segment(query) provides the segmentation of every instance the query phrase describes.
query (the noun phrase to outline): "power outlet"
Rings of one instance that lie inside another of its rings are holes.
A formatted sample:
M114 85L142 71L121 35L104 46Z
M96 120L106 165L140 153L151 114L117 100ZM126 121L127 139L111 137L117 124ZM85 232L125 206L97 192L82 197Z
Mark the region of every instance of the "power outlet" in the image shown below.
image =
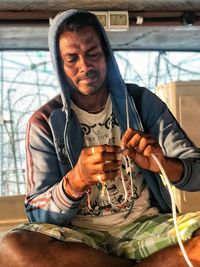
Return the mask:
M129 27L129 20L128 11L108 11L108 26L109 30L127 30Z
M100 22L107 31L108 28L108 12L106 11L90 11L93 13L97 16Z

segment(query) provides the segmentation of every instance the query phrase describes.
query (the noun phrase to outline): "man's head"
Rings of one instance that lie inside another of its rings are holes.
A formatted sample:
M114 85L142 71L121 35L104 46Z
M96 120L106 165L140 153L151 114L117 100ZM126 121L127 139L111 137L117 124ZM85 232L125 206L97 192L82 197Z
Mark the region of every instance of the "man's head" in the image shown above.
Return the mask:
M105 50L103 46L102 40L102 36L100 32L99 26L97 21L93 14L81 13L71 17L67 22L67 24L62 24L59 30L59 47L65 73L70 80L73 85L81 94L86 95L90 95L94 94L104 87L106 82L107 69L106 62Z

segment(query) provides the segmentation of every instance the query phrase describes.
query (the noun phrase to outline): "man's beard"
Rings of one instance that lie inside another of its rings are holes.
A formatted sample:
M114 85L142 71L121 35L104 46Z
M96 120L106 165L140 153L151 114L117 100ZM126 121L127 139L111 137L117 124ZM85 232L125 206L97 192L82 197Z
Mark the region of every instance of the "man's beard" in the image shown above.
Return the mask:
M90 92L86 93L81 92L78 88L75 88L76 91L79 95L84 96L89 96L94 95L101 90L102 86L98 87L92 87L91 85L90 90Z
M93 84L89 85L88 83L87 88L88 89L90 90L85 90L89 92L83 93L83 90L79 89L79 87L74 84L74 86L73 86L76 93L82 96L89 96L94 95L99 92L103 87L104 89L106 82L106 78L102 83L101 85L91 85ZM100 76L98 72L94 71L92 75L95 73L95 74L97 78L98 81L99 76ZM83 79L86 78L86 77L86 76L81 76L81 79L79 79L80 82L82 78ZM91 76L87 76L88 78L89 77Z

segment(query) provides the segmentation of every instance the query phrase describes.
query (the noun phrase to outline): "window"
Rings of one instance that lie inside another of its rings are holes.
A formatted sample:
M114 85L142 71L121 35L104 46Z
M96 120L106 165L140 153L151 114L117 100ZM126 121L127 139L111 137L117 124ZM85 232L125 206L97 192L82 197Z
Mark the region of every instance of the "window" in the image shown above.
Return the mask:
M0 135L0 195L13 195L25 193L25 139L26 123L33 112L36 109L58 93L58 89L57 82L53 73L52 66L50 62L49 53L45 51L36 51L32 52L28 51L2 51L0 55L1 83Z
M45 51L0 51L0 83L1 87L0 104L0 196L25 194L25 138L26 124L28 119L35 110L59 92L57 81L54 74L50 60L49 52ZM185 52L132 51L115 51L115 55L121 71L122 75L127 82L132 82L148 88L153 91L157 84L166 83L177 80L196 80L200 79L199 64L200 66L199 53Z
M175 52L153 51L116 51L115 53L123 78L124 76L125 81L135 83L141 86L147 87L149 89L153 91L157 85L171 82L180 80L184 81L193 80L200 80L200 53L194 52Z

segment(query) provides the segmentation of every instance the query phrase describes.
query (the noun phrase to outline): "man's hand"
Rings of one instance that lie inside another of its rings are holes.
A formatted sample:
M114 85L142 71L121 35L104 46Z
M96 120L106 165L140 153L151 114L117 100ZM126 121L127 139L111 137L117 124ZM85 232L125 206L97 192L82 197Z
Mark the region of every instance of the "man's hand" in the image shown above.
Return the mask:
M183 172L183 166L180 160L172 158L165 157L160 146L154 138L148 134L129 128L125 133L122 139L120 144L123 149L122 153L129 156L138 166L142 168L153 172L160 173L160 170L152 156L152 152L156 156L161 163L169 177L170 181L176 182L180 180Z
M67 174L69 180L72 187L78 191L83 191L87 189L87 187L95 184L99 182L99 176L103 182L104 181L115 178L120 172L121 162L118 155L121 152L120 147L116 146L102 145L98 145L100 146L95 146L83 149L80 154L79 159L77 163L73 169Z

